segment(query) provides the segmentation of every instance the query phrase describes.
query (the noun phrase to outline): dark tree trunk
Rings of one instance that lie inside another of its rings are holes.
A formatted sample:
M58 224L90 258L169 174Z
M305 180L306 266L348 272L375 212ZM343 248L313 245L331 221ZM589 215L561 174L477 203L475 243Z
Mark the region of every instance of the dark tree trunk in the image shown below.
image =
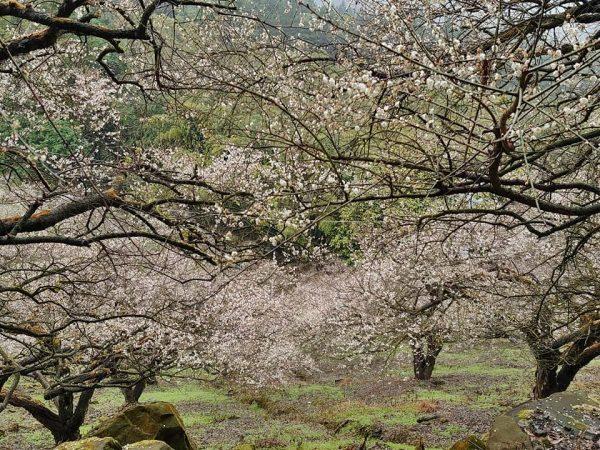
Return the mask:
M579 363L575 364L571 364L564 362L560 367L559 365L548 367L545 361L538 361L535 384L533 391L533 397L537 399L547 397L555 393L564 391L568 388L580 369L584 367L587 363L583 364Z
M52 429L50 430L52 434L56 444L73 441L79 440L81 437L78 426L76 430L67 426L66 426L58 429Z
M419 380L430 380L434 369L437 357L442 349L442 340L433 335L426 335L428 336L415 339L411 342L413 357L413 367L415 378Z
M56 444L64 442L77 440L81 437L79 429L85 418L94 390L81 392L75 408L74 403L73 395L69 393L61 394L58 402L59 406L59 410L58 414L49 409L42 404L22 394L14 393L10 397L8 401L11 405L25 409L30 414L41 424L52 433ZM5 399L5 392L0 392L0 402Z
M425 356L421 351L413 352L413 366L415 378L419 380L430 380L432 375L435 364L435 359L430 356Z
M75 405L73 394L69 393L61 394L59 398L59 416L61 420L59 427L51 431L57 443L77 440L81 438L80 428L85 419L94 391L93 389L81 392L76 405Z
M146 386L146 380L140 380L132 386L128 387L121 388L121 391L124 397L126 404L137 403Z
M532 394L534 399L544 398L558 391L557 382L557 367L546 367L538 362L535 375L535 383Z
M600 354L600 337L595 329L582 328L582 333L572 335L573 340L551 341L547 339L530 340L529 344L537 362L535 385L532 393L534 398L544 398L557 392L565 391L574 379L578 372ZM567 350L559 350L562 345L567 345Z
M537 332L531 332L528 336L528 343L536 361L535 383L533 388L532 395L534 399L545 398L557 391L557 373L560 362L560 351L552 347L552 342L548 337L546 330L537 330Z
M582 365L578 364L570 365L572 364L566 364L561 367L557 374L556 391L559 392L566 390L574 379L579 370L588 363Z

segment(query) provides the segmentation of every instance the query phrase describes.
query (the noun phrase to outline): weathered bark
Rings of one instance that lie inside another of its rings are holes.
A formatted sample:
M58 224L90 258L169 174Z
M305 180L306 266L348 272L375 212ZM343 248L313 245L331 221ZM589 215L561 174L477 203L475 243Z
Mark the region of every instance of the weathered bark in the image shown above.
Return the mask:
M421 380L430 380L434 369L437 357L442 349L442 340L433 335L428 335L424 337L411 340L411 345L413 356L413 370L416 379Z
M536 378L533 393L533 398L545 398L552 394L565 391L570 385L579 371L589 363L589 361L584 364L580 363L574 364L563 363L562 365L556 365L548 368L543 362L539 362L536 371Z
M584 318L581 328L574 333L555 340L550 337L546 330L526 331L528 343L536 360L536 366L535 383L532 394L534 398L544 398L554 393L565 391L570 385L579 371L593 360L600 355L600 322L597 318L588 321Z
M137 403L146 386L146 380L140 380L132 386L128 387L121 388L121 391L124 397L126 404Z
M558 365L554 364L549 366L546 361L542 361L538 360L535 375L535 383L532 394L533 398L539 399L540 398L544 398L558 391L557 382L557 371Z
M41 424L51 432L57 444L62 442L71 441L79 439L81 435L79 430L85 418L94 390L90 389L81 393L75 407L73 396L70 394L61 395L59 399L59 412L57 413L51 410L44 405L20 393L13 393L8 400L9 404L13 406L23 408ZM4 401L6 392L2 391L0 394L0 402Z
M63 221L77 216L101 207L107 207L121 203L115 190L110 189L102 193L90 195L84 198L76 199L50 210L42 210L28 215L0 218L0 236L5 236L14 233L16 226L19 232L32 232L45 230Z

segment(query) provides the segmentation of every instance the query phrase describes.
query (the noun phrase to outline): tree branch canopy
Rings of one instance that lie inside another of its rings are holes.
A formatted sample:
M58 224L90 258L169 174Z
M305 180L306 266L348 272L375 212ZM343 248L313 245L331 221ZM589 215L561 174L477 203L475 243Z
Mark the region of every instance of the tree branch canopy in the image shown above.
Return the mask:
M98 208L114 206L122 203L114 189L110 189L100 194L96 194L69 202L52 209L40 211L27 218L21 223L23 216L15 216L0 219L0 236L6 236L11 234L17 224L19 224L19 232L32 232L45 230L61 222L75 217Z

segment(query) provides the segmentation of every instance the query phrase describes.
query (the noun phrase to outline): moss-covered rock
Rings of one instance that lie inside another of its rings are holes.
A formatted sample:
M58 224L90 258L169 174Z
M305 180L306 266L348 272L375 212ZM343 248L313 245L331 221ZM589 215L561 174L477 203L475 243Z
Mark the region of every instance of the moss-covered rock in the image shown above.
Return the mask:
M486 444L482 440L475 436L470 436L457 442L452 446L450 450L486 450Z
M195 447L186 432L180 415L172 404L164 402L155 402L130 405L115 415L101 422L89 435L97 437L113 437L122 445L132 444L143 440L156 440L165 442L175 450L195 450Z
M513 417L505 414L497 417L494 421L489 435L488 446L488 450L528 450L533 448L528 435L523 431Z
M143 440L145 441L140 441L132 444L126 445L122 450L173 450L173 448L164 442L155 440Z
M110 437L92 437L84 439L78 441L68 442L59 445L55 450L121 450L122 448L118 441Z
M600 405L582 393L574 392L560 392L543 399L527 402L496 418L490 432L488 443L489 450L509 450L539 448L551 449L555 448L555 443L560 441L562 448L595 448L600 440Z

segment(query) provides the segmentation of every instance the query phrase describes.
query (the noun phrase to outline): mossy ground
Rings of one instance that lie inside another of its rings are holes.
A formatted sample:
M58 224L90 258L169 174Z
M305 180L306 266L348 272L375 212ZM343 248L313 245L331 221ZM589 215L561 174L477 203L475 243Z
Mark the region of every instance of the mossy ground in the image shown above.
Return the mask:
M471 434L481 435L488 428L492 417L498 412L527 400L533 374L531 360L526 350L501 341L495 347L485 346L465 349L449 348L441 354L431 382L418 382L412 379L408 359L400 358L384 370L330 375L280 388L246 389L233 386L221 386L189 380L163 381L157 386L150 386L143 395L141 401L164 401L176 404L192 437L201 449L233 449L246 450L266 448L294 450L331 450L352 448L368 437L368 445L395 450L412 449L421 438L428 449L448 448L452 442ZM35 421L18 409L10 407L0 415L0 450L39 450L52 448L52 437ZM111 414L122 404L122 394L114 390L97 393L95 397L86 423L82 428L83 435L104 416ZM600 396L600 361L595 361L579 374L572 388L583 390L594 396ZM33 389L29 394L39 396Z

